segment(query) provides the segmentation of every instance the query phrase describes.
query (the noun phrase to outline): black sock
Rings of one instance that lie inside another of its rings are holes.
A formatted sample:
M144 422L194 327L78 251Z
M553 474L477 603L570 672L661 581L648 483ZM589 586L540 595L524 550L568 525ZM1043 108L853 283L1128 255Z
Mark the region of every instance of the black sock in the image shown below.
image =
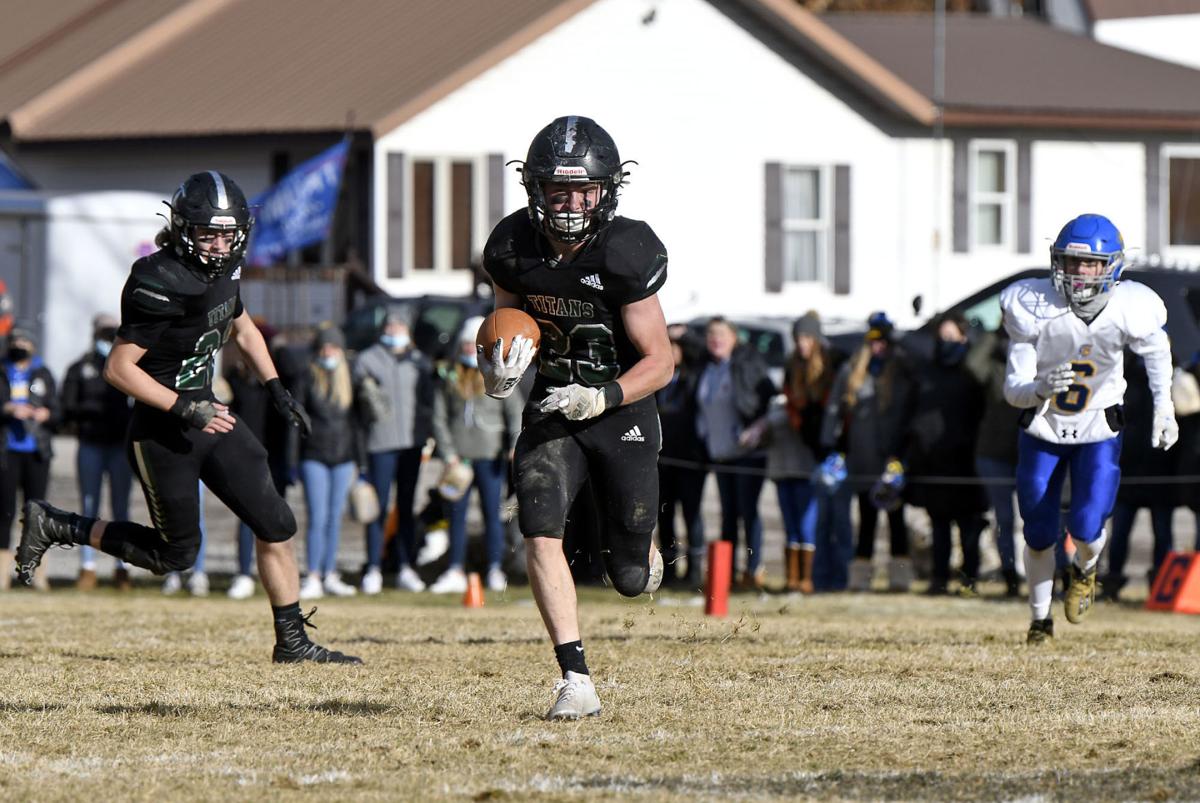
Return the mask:
M556 658L564 677L568 671L586 675L590 674L585 661L584 651L581 640L554 646L554 650Z
M304 635L304 625L299 603L295 602L289 605L279 606L272 605L274 625L277 643L288 643Z

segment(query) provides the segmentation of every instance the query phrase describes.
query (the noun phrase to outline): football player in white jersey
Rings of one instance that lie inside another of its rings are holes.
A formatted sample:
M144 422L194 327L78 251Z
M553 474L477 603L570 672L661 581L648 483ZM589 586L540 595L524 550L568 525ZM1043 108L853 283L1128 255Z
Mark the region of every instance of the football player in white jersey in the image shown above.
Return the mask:
M1024 523L1025 561L1033 617L1026 641L1038 644L1053 636L1051 607L1062 488L1068 472L1072 482L1067 528L1076 547L1065 597L1065 614L1069 622L1078 623L1089 611L1095 600L1097 563L1105 542L1104 523L1112 511L1120 477L1119 464L1125 387L1123 349L1127 346L1143 357L1154 401L1153 447L1169 449L1179 437L1170 392L1172 372L1170 346L1165 330L1166 310L1162 300L1146 286L1120 278L1124 264L1123 239L1115 226L1102 215L1084 214L1066 223L1051 247L1050 277L1020 280L1001 293L1004 324L1011 338L1004 395L1010 404L1024 409L1017 472L1018 505Z

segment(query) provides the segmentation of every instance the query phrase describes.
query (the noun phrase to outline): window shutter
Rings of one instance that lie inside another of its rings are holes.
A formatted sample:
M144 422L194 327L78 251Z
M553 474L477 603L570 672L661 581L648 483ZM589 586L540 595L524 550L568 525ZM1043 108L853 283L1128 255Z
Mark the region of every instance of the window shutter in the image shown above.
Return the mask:
M849 294L851 289L851 165L836 165L834 169L833 208L833 282L835 294L842 295Z
M487 176L488 229L489 231L505 216L504 203L504 159L502 154L489 154L487 158Z
M1020 139L1017 144L1016 186L1017 196L1016 212L1017 216L1017 252L1023 254L1031 253L1032 249L1031 171L1031 141L1027 139Z
M387 255L387 278L404 278L404 261L404 155L400 153L389 153L387 157L387 206L386 229Z
M765 195L764 218L765 222L764 243L764 268L765 288L767 292L781 292L783 287L782 177L782 164L775 162L770 162L765 164L765 180L764 187Z
M969 159L969 149L967 141L963 139L954 139L953 145L952 198L953 205L952 220L952 250L957 253L965 253L969 251L968 215Z
M1150 140L1145 143L1145 206L1146 210L1145 247L1145 256L1161 254L1163 246L1162 239L1163 221L1167 218L1163 206L1169 207L1169 196L1165 200L1161 195L1161 173L1162 169L1161 152L1161 141Z

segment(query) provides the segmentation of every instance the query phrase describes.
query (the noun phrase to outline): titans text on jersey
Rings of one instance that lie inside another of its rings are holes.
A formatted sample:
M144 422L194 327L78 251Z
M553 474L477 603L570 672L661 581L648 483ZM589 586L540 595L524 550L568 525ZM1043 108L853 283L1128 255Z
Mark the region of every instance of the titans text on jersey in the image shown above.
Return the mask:
M496 226L484 250L483 266L497 286L524 299L525 310L540 324L541 342L538 354L538 378L532 397L539 400L548 386L574 383L595 387L616 379L642 357L627 336L620 308L654 295L667 279L667 256L665 247L646 223L617 216L606 226L568 263L559 265L532 224L525 209L508 216Z

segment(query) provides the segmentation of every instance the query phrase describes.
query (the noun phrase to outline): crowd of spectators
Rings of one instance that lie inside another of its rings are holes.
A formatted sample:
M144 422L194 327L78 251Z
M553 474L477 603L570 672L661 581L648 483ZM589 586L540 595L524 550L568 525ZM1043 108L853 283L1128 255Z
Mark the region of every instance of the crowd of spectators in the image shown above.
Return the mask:
M666 588L702 589L707 541L714 536L734 542L734 590L801 593L910 589L914 580L909 510L923 509L931 538L928 594L976 593L980 576L981 536L991 524L1006 595L1020 594L1013 491L1019 412L1003 400L1007 340L1004 331L978 332L959 314L943 314L932 323L932 352L919 358L906 348L886 314L870 315L862 342L845 354L830 345L816 311L796 319L781 385L732 321L716 316L701 330L681 324L669 327L676 372L657 395L662 431L658 539L667 567ZM299 482L307 514L301 598L378 594L388 578L402 591L461 594L476 570L492 591L505 588L516 540L502 515L523 402L521 393L500 401L484 395L473 343L481 318L466 319L447 358L435 361L415 348L405 315L389 313L375 343L353 355L336 325L322 325L304 348L276 349L280 371L312 420L312 436L302 441L279 418L235 351L227 353L218 394L267 447L274 482L281 492ZM112 515L127 519L133 476L124 445L130 402L101 377L119 322L110 315L97 315L90 349L68 368L60 389L39 355L32 328L12 326L3 365L3 462L0 471L0 591L11 582L13 522L22 499L47 495L53 433L77 438L76 477L84 516L98 515L105 482ZM1177 371L1177 385L1191 391L1195 401L1178 400L1184 437L1168 454L1149 449L1150 401L1142 367L1131 354L1127 362L1126 433L1122 467L1125 478L1114 510L1105 592L1114 597L1125 584L1130 535L1137 510L1149 509L1154 536L1152 573L1171 547L1174 508L1199 498L1188 485L1154 483L1152 478L1200 472L1200 367ZM783 530L783 579L775 586L766 575L761 493L770 480ZM350 488L374 497L361 516L366 560L351 567L339 555ZM237 600L254 595L253 534L243 524L238 531L237 571L226 593ZM163 592L209 593L203 550L189 575L167 577ZM97 555L81 548L77 588L97 587ZM415 498L422 465L432 459L442 474L427 500ZM874 577L876 532L881 519L888 529L886 577ZM565 540L578 557L598 548L595 533L582 528ZM710 474L720 502L719 522L706 522L702 503ZM468 524L472 501L479 505L482 547L471 551ZM112 578L119 589L130 587L129 569L116 560ZM592 555L572 567L583 578L601 562ZM278 333L260 324L269 343L280 346ZM572 519L586 521L587 498ZM961 559L951 566L955 533ZM42 573L34 587L49 588Z

